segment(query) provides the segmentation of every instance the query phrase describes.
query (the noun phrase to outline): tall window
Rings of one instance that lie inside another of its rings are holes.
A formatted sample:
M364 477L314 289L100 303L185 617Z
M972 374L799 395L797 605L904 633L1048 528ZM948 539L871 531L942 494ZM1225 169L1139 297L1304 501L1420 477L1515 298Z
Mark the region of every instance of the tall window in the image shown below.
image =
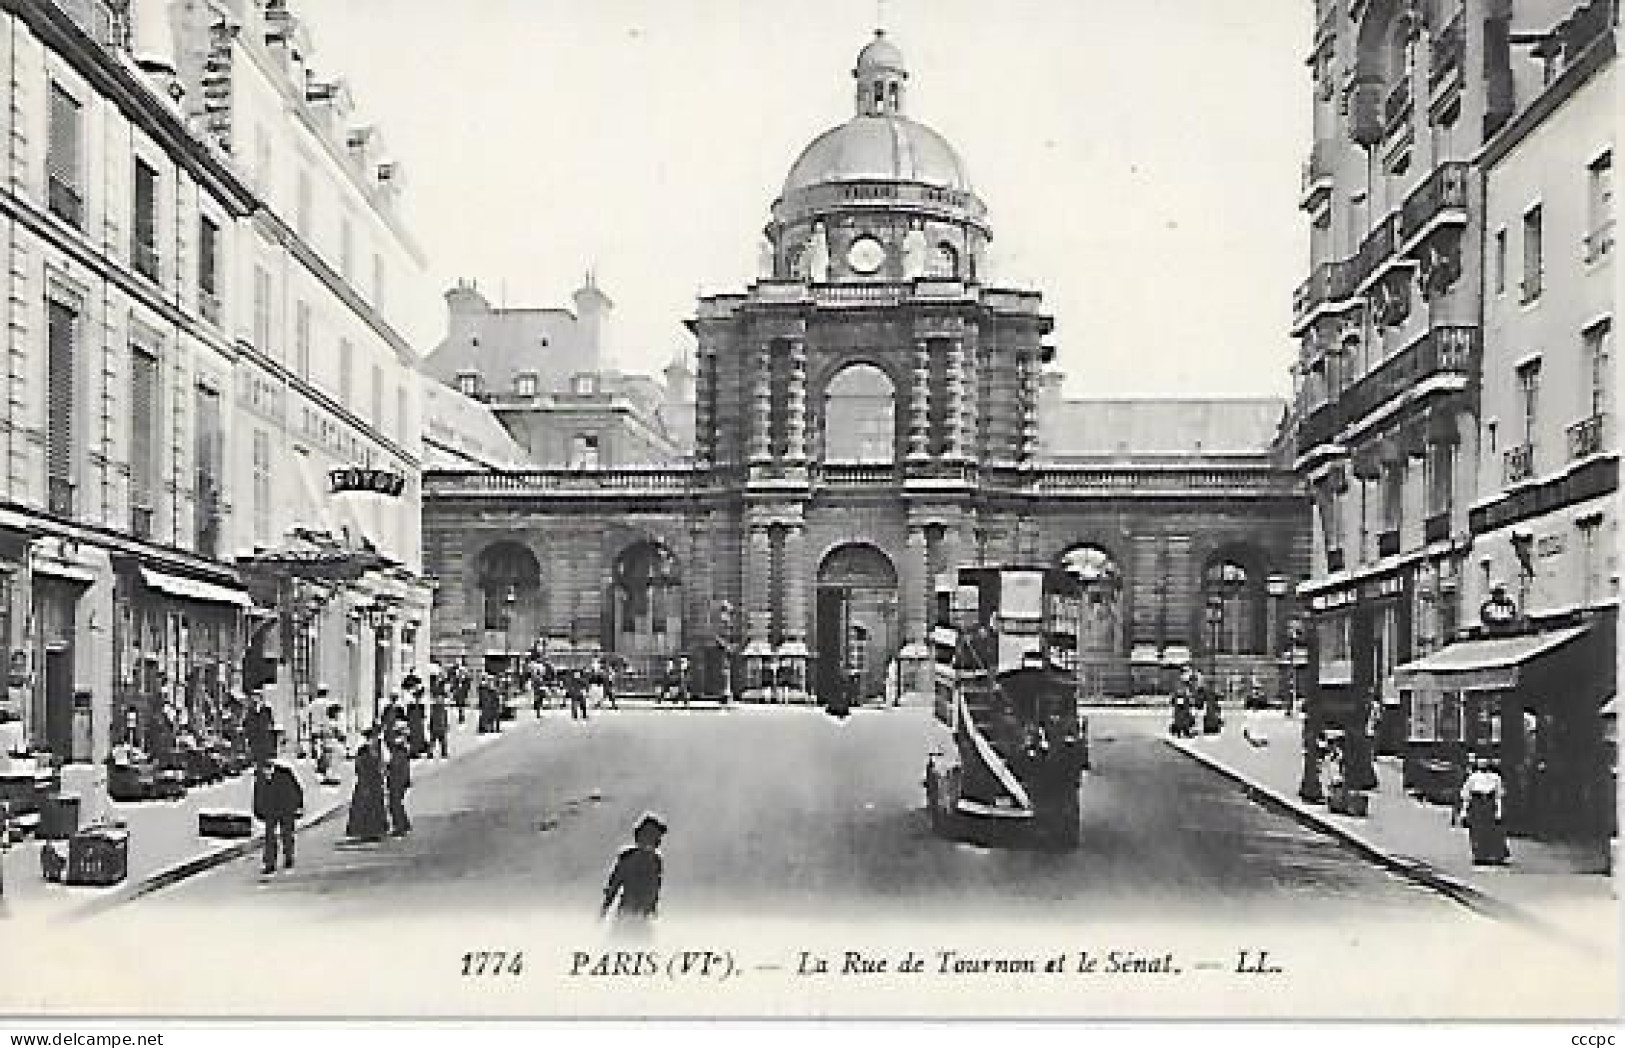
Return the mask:
M207 320L218 323L219 319L219 266L220 228L210 217L201 216L199 226L199 259L198 278L200 311Z
M1612 155L1610 150L1589 165L1588 178L1588 230L1585 244L1587 261L1596 261L1610 252L1613 246L1614 228Z
M296 303L296 333L295 370L298 375L308 379L311 365L311 338L312 334L311 309L308 302L301 300Z
M1388 532L1397 531L1403 526L1403 502L1406 471L1402 465L1391 464L1384 467L1381 478L1382 500L1383 500L1382 517L1383 530Z
M196 422L194 455L195 517L196 551L206 556L217 556L219 552L220 526L220 508L223 501L222 479L223 433L221 421L220 394L211 388L198 386L195 393L195 416Z
M1429 516L1450 512L1453 501L1453 485L1456 447L1442 442L1429 445L1425 461L1427 475L1426 480Z
M1517 370L1517 381L1522 422L1523 445L1532 449L1536 444L1538 420L1540 373L1540 362L1536 360L1521 365Z
M1508 254L1507 229L1503 227L1496 231L1494 238L1493 274L1494 290L1496 294L1503 294L1506 289L1506 283Z
M268 130L262 125L257 125L254 130L255 161L254 172L256 187L263 193L269 189L272 181L272 145Z
M404 442L407 436L410 423L406 386L397 384L396 389L396 412L395 419L397 438Z
M1611 382L1610 359L1611 323L1604 321L1594 325L1582 333L1583 347L1582 359L1585 366L1589 417L1596 418L1607 414L1609 386Z
M1524 302L1531 302L1538 298L1542 291L1543 267L1543 213L1541 205L1536 205L1526 212L1523 218L1523 267L1522 298Z
M824 432L824 461L840 463L891 463L895 456L894 392L890 378L880 368L867 364L854 364L843 369L832 379L825 391Z
M263 265L255 265L253 333L255 346L263 353L271 356L271 279L270 274Z
M1208 645L1212 652L1225 654L1255 654L1261 650L1261 621L1258 615L1259 591L1245 567L1234 561L1226 560L1208 564L1203 576L1204 606L1218 613L1206 623Z
M130 495L132 532L139 538L151 538L161 475L161 454L162 442L160 401L161 377L159 357L151 347L132 345L131 370L131 443L130 462L131 472Z
M339 349L339 395L341 403L348 407L351 401L353 380L354 356L353 346L348 339L341 339Z
M61 86L53 82L50 89L50 104L48 120L47 167L48 210L53 214L76 228L84 228L84 208L81 163L81 107L79 102Z
M78 314L74 308L53 299L48 302L47 330L48 352L47 387L46 462L47 507L52 514L68 516L74 512L73 486L76 354Z
M347 215L341 220L340 233L340 273L348 281L352 279L352 273L354 249L354 238L353 223Z
M313 192L311 177L308 170L302 169L298 172L294 221L295 229L301 237L308 241L310 235Z
M158 280L157 221L157 171L143 160L137 159L134 166L134 189L131 258L137 272L153 280Z
M253 434L252 503L254 539L257 546L269 546L271 531L272 470L269 434L264 429L256 429Z
M376 428L381 431L384 425L383 410L384 397L383 392L384 383L382 369L378 364L374 363L371 368L371 420Z

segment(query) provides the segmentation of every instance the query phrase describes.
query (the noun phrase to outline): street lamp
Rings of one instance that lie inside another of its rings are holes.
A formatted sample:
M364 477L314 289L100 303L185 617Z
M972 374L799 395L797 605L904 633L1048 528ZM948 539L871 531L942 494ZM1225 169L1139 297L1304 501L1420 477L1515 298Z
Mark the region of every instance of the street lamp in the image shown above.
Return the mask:
M1213 687L1217 689L1218 671L1218 659L1220 643L1220 633L1224 616L1223 599L1219 592L1209 593L1206 604L1206 620L1209 630L1209 652L1210 674L1213 679Z

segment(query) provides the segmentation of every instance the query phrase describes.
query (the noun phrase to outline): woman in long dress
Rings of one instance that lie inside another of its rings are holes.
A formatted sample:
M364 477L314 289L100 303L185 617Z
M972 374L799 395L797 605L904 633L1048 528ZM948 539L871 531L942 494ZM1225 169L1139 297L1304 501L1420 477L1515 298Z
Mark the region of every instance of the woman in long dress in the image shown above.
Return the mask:
M346 827L347 838L363 841L380 841L388 830L385 802L385 788L382 757L376 728L365 731L363 741L357 750L355 760L356 779Z
M1509 857L1506 834L1503 823L1504 783L1488 758L1477 758L1474 769L1467 777L1461 790L1461 820L1468 828L1473 861L1477 865L1505 863Z

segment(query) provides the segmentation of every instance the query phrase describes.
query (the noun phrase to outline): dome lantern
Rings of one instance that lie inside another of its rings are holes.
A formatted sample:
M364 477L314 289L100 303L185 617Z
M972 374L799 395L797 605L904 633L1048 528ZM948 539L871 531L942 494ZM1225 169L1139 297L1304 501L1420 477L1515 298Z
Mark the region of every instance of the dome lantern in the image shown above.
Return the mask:
M874 38L859 53L852 75L857 81L855 107L857 116L901 115L903 111L904 89L908 73L900 50L886 38L883 29L876 29Z

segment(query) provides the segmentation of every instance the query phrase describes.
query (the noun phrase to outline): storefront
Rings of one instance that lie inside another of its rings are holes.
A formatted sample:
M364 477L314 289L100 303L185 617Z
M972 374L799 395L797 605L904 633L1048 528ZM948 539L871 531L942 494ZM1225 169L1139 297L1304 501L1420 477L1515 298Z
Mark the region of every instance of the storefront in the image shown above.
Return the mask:
M1511 833L1546 838L1598 838L1611 832L1613 797L1605 708L1614 693L1614 617L1610 615L1587 621L1574 620L1537 627L1523 623L1504 633L1459 641L1399 669L1399 685L1407 694L1408 748L1406 758L1406 785L1443 802L1454 798L1472 757L1486 756L1498 764L1506 789L1506 822Z
M132 746L161 761L171 758L183 738L205 748L229 740L235 715L231 702L246 636L245 611L253 605L247 593L226 575L210 580L154 567L136 558L116 558L113 631L114 681L112 742Z

